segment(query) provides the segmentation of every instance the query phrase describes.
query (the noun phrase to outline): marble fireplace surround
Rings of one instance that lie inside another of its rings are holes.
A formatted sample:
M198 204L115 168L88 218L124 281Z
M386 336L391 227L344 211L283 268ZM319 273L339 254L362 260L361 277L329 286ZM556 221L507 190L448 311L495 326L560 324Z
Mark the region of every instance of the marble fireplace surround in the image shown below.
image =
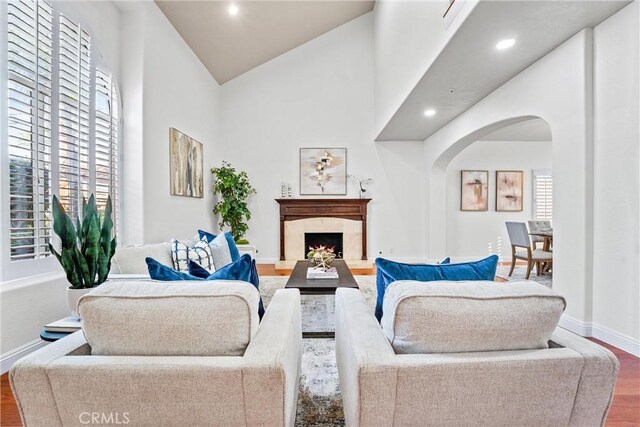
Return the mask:
M285 249L286 259L295 260L299 260L306 251L305 244L305 233L342 233L343 237L343 258L353 260L360 259L362 255L362 234L360 221L349 220L336 218L311 218L291 221L285 223Z
M305 252L305 233L343 233L343 257L349 266L355 268L370 268L372 263L367 260L366 244L367 240L367 205L370 199L328 199L287 198L275 200L280 204L280 261L276 264L276 268L291 268L298 260L302 259Z

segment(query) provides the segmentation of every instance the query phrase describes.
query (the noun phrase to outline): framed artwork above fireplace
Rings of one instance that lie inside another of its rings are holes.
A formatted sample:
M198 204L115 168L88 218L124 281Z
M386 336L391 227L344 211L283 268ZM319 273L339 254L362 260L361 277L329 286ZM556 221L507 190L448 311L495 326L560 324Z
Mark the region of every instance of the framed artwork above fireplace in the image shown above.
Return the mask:
M346 148L300 148L300 195L347 195L347 182L346 159L347 152Z

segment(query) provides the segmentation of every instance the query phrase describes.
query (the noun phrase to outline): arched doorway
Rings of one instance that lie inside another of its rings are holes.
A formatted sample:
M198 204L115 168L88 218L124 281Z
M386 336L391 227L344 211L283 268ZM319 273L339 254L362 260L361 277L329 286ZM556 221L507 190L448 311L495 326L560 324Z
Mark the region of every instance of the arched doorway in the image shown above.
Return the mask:
M531 221L550 221L552 213L552 137L550 127L546 121L538 117L507 124L501 123L502 127L482 136L478 136L464 148L452 156L441 156L437 166L445 171L446 199L445 203L446 237L445 248L447 256L460 260L475 259L491 254L499 255L501 261L507 263L511 261L510 242L505 223L510 221L527 224ZM526 275L526 266L517 266L512 277L524 279ZM541 283L551 287L551 273L534 277ZM530 236L540 250L543 246L542 238ZM508 266L498 268L498 275L506 277L508 273ZM505 183L512 179L515 185L508 189L504 188ZM502 195L508 194L508 198L498 196L499 191ZM498 191L498 181L502 183Z

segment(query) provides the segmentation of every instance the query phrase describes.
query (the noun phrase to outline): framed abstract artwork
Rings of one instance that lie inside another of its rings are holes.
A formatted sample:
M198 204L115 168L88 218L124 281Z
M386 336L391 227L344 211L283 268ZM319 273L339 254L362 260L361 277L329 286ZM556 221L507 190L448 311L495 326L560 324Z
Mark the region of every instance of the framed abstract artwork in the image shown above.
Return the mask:
M488 186L489 172L485 170L461 170L461 211L488 211Z
M300 195L347 195L347 173L346 168L347 152L346 148L300 148Z
M516 212L523 211L523 171L496 171L496 211L503 212Z
M203 145L192 138L174 128L170 128L169 136L170 144L170 189L171 195L183 196L199 198L203 198L204 194L203 177Z

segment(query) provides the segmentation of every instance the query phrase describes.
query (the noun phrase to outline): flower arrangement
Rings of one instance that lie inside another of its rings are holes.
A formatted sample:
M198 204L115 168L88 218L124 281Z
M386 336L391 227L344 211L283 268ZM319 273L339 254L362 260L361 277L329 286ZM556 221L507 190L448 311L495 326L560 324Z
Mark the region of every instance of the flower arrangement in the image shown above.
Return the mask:
M311 245L307 254L307 259L318 268L326 270L330 268L331 263L335 260L336 256L334 252L336 248L323 245L312 247Z
M352 179L358 183L359 187L359 196L360 198L364 198L367 190L365 187L369 184L373 182L373 178L368 178L360 177L356 175L351 175L351 174L347 177Z

